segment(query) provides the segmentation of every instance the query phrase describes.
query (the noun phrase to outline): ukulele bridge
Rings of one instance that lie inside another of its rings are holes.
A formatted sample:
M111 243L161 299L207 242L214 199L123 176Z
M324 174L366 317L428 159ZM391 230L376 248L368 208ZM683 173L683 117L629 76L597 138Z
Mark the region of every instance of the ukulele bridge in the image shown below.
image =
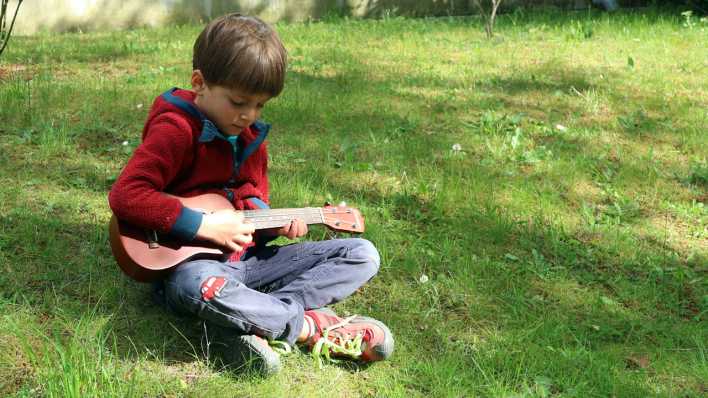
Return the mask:
M149 249L158 249L160 246L158 240L158 236L156 230L149 230L145 232L147 233L146 234L148 246Z

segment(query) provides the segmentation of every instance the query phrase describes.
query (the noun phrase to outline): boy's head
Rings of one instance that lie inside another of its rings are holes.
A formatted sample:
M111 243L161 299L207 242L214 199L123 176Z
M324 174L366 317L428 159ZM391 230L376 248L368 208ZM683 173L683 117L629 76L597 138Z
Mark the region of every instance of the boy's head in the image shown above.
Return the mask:
M276 32L267 24L258 18L236 14L230 14L215 19L206 26L195 42L193 56L193 69L201 71L206 84L238 89L252 93L263 93L275 97L282 91L284 82L287 59L287 53Z
M287 59L287 53L277 34L269 25L257 18L235 14L231 14L215 19L206 26L195 42L193 59L192 86L197 95L194 103L226 135L236 135L257 120L264 105L269 99L280 94L283 88Z

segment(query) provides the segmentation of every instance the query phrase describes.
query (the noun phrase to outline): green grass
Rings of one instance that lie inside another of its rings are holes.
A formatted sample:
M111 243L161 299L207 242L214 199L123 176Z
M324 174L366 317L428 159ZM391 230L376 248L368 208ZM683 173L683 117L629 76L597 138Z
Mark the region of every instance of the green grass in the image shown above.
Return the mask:
M462 18L358 20L334 19L319 23L278 25L292 61L284 94L266 108L264 118L275 126L270 138L272 201L278 207L315 205L341 199L363 210L368 222L365 237L377 244L383 258L380 274L358 294L335 306L338 311L371 315L388 323L398 343L392 360L361 370L331 365L319 370L301 353L284 358L284 371L270 380L223 371L201 350L199 322L167 315L149 301L149 287L128 281L114 264L107 241L107 191L137 144L152 98L173 85L187 87L192 43L201 27L189 26L122 32L14 37L0 65L0 395L15 396L316 396L447 397L476 396L600 397L702 396L708 388L707 342L708 272L707 146L708 106L708 25L685 27L679 14L645 13L512 14L500 16L497 39L486 41L479 21ZM327 238L325 230L313 227L312 239Z

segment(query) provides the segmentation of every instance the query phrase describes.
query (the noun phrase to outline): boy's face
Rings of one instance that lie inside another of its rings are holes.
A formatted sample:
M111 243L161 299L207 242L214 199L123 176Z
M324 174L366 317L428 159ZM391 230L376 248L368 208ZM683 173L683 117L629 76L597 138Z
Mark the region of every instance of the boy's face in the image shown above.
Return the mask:
M207 85L203 78L202 73L198 70L194 70L191 81L193 89L197 95L195 99L195 104L219 129L223 134L234 136L239 134L244 129L256 121L260 116L262 109L267 101L271 98L269 94L255 94L215 85Z

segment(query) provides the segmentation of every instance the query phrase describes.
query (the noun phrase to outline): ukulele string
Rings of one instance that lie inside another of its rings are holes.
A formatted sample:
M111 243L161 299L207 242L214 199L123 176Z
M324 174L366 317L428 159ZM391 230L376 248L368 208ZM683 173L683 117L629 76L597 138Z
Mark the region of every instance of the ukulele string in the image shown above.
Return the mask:
M315 224L324 223L322 213L319 208L304 208L300 209L274 209L254 210L244 211L245 220L252 222L259 229L281 227L287 225L293 218L301 218L307 224Z
M314 216L318 216L322 214L318 209L314 208L304 210L294 209L272 210L252 210L244 211L244 216L247 218L263 218L278 217L299 216L310 217Z
M348 224L347 220L342 220L343 212L332 213L324 211L320 208L286 208L284 209L274 209L248 210L244 211L244 216L246 220L253 223L259 228L264 228L281 227L286 225L294 218L300 218L307 224L318 224L323 223L333 225L337 225L337 223L343 223ZM350 221L352 225L356 225L356 216L354 221Z

